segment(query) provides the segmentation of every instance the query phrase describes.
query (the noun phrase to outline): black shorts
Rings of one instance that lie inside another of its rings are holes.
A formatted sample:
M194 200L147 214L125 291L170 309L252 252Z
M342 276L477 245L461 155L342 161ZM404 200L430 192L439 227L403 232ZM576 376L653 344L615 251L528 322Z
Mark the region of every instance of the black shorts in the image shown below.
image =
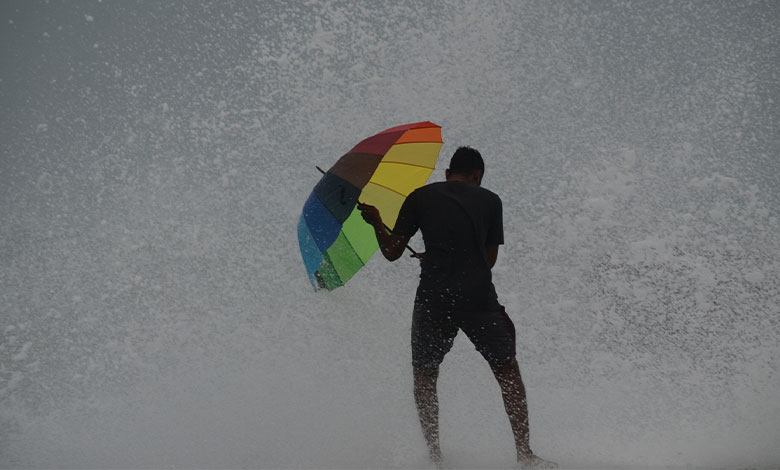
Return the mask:
M414 368L427 368L439 366L450 349L459 330L463 330L475 347L491 365L501 365L516 357L516 335L514 325L503 307L483 312L448 312L432 309L421 303L416 303L414 308L411 338L412 350L412 360Z

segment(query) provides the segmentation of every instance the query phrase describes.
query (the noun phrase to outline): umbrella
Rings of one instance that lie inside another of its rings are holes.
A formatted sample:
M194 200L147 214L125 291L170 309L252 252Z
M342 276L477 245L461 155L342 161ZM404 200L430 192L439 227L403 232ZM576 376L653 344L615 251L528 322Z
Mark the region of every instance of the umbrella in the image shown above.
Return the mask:
M440 126L427 121L390 128L362 141L342 157L322 176L305 203L298 223L298 236L300 248L306 270L315 291L323 288L331 290L343 285L363 266L378 248L373 228L363 220L356 206L358 201L378 207L385 225L392 230L403 202L412 191L426 183L435 166L442 143Z

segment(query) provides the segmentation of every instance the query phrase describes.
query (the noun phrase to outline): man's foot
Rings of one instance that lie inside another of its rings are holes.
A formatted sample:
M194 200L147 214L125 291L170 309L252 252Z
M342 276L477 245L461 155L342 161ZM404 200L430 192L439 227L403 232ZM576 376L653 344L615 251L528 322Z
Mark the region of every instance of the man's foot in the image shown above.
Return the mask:
M545 460L531 453L530 455L518 457L518 464L520 468L525 469L557 469L558 465L553 462Z

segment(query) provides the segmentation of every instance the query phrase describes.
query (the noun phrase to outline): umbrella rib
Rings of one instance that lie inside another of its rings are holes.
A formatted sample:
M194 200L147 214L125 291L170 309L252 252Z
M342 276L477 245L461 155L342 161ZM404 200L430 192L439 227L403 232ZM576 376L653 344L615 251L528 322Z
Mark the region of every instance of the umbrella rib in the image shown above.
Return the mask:
M443 142L439 141L421 140L410 141L398 142L397 141L394 145L418 144L443 144Z
M337 279L340 284L336 287L342 286L346 283L345 282L341 277L336 269L332 259L328 253L327 254L327 250L326 249L323 253L322 251L323 259L328 263L332 269L333 273Z
M370 181L366 184L372 184L397 194L405 198L408 197L398 191L384 185L377 183L373 181Z
M344 235L344 239L347 243L352 251L360 262L361 263L361 267L366 265L364 264L366 264L361 258L357 251L354 247L349 239L342 229L342 234Z
M423 165L419 165L411 163L403 162L390 161L386 161L382 160L379 164L393 164L410 166L420 168L424 168L432 170L434 169L434 167L430 167Z

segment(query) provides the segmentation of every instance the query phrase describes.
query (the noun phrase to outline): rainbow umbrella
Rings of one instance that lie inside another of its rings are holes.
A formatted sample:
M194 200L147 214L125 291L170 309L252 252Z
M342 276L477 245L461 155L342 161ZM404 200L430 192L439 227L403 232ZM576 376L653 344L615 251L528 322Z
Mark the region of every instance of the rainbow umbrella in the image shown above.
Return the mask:
M298 236L300 248L306 270L315 291L323 288L331 290L343 285L363 266L378 248L373 228L363 220L356 206L358 201L378 207L385 224L392 230L395 225L400 208L406 197L415 189L425 184L433 170L442 144L441 127L431 122L420 122L390 128L364 140L343 156L322 176L305 203L298 223Z

